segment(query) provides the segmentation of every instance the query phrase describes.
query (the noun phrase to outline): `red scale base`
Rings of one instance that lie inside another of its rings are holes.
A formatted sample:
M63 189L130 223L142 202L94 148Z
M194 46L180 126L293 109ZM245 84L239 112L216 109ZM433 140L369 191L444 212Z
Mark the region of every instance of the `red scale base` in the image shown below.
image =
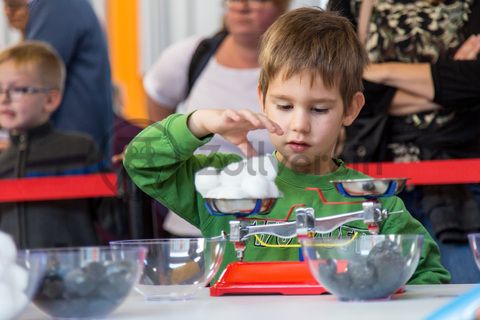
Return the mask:
M253 294L271 294L294 295L316 295L328 293L315 279L311 274L308 266L306 262L301 262L290 261L286 262L233 262L227 266L217 282L210 287L210 296Z

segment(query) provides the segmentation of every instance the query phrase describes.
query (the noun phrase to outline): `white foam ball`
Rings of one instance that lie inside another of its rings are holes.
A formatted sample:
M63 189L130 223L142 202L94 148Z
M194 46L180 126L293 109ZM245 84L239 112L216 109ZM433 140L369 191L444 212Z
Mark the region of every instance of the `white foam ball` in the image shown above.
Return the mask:
M249 176L242 180L241 188L244 192L248 194L250 198L259 199L269 198L269 181L265 177L259 176Z
M204 198L218 199L219 198L218 195L221 189L222 188L217 187L217 188L209 190Z
M229 187L221 188L217 194L217 198L220 199L243 199L248 198L248 194L238 186L236 187L231 186L233 187Z
M19 312L29 301L29 300L26 294L22 291L12 292L12 299L13 301L15 313Z
M16 311L15 305L13 299L12 300L11 289L4 283L0 283L0 319L8 319L12 318Z
M276 158L271 154L269 154L265 156L265 169L267 173L267 177L270 181L274 181L276 178L278 174L278 162Z
M16 264L12 264L10 268L6 271L6 274L5 283L9 284L13 291L21 292L23 291L27 288L28 284L28 272L22 267Z
M262 176L272 181L276 179L278 168L276 159L271 155L266 155L264 156L258 156L247 159L246 165L246 169L249 175L258 176Z
M195 175L195 186L197 191L205 198L209 191L216 188L220 183L219 174L217 169L213 167L209 167L199 170Z
M268 184L268 192L269 198L276 198L280 197L280 192L277 186L274 181L269 181Z
M6 274L9 268L11 267L12 263L8 261L0 259L0 282L3 282L6 277Z
M12 263L15 261L17 253L16 247L14 242L11 236L6 233L0 231L0 262L8 263Z
M234 186L238 186L240 184L239 177L242 173L243 169L245 165L243 161L239 161L239 162L232 163L226 166L220 173L220 185L222 185L226 187Z

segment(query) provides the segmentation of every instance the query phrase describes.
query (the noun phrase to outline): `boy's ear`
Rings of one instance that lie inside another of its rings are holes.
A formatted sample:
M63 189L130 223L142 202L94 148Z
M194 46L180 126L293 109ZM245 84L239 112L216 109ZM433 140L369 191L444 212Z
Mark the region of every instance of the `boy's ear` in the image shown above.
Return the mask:
M262 112L265 112L264 97L264 96L260 87L260 85L257 85L257 93L259 101L260 107L261 105Z
M351 125L356 118L360 112L362 108L365 103L365 98L362 92L356 92L353 97L352 100L351 104L348 106L343 119L342 125L347 126Z
M44 110L49 113L53 113L59 106L61 102L62 96L59 90L51 90L47 95L47 99L46 103L44 107Z

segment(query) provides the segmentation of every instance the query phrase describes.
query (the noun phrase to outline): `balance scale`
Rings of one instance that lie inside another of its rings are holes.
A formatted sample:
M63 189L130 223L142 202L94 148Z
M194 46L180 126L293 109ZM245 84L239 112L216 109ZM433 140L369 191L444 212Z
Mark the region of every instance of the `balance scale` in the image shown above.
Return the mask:
M241 219L251 215L268 215L277 199L219 199L207 198L205 205L210 214L216 216L234 216L238 219L230 221L229 241L233 243L238 261L229 264L216 282L210 288L210 296L216 296L242 294L316 295L327 293L326 289L320 285L312 275L306 262L300 261L254 262L244 262L243 259L247 240L252 236L268 234L286 239L297 237L297 239L312 237L317 233L323 234L331 232L346 223L357 220L362 220L368 227L370 234L378 234L380 223L390 215L402 212L389 212L382 208L378 198L396 195L404 189L407 178L394 178L390 179L360 179L331 181L341 195L351 198L364 198L360 201L329 202L324 198L320 188L308 188L308 190L317 190L323 203L336 205L345 204L362 204L362 210L321 218L315 218L315 210L310 207L297 207L295 211L297 220L259 226L251 226L248 220Z

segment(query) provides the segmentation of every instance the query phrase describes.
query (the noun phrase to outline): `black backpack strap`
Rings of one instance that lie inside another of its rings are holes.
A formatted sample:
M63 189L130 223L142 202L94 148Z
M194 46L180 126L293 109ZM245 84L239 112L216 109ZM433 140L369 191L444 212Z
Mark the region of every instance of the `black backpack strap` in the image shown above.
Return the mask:
M194 52L189 66L188 73L188 84L185 97L188 97L193 86L195 82L207 64L209 60L214 54L228 33L222 30L214 35L213 37L207 38L201 41Z

